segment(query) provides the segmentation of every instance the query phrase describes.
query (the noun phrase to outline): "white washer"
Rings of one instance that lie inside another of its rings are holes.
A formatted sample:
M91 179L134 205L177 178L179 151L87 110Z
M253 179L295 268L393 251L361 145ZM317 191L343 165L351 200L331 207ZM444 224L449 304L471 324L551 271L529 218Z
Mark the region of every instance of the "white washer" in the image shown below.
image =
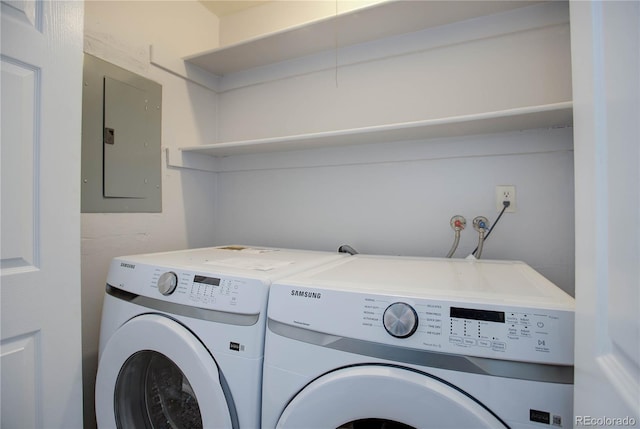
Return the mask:
M336 253L234 246L219 247L114 258L108 274L100 337L100 356L96 384L96 410L99 428L260 428L260 397L268 287L277 278L345 257Z
M572 427L574 299L525 264L519 262L356 256L274 282L270 291L263 377L263 428L299 429L324 428L455 428L455 429Z

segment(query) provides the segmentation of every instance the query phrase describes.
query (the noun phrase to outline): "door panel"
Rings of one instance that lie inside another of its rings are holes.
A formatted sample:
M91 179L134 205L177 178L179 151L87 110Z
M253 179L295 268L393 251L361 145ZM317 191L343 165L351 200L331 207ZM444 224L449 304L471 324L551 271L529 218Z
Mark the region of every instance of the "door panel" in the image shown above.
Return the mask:
M1 265L4 274L19 268L23 270L37 270L37 259L38 245L35 241L37 237L35 229L39 218L34 202L38 200L37 177L35 169L39 150L35 133L35 125L40 121L36 107L36 99L39 71L20 63L15 59L3 55L1 59L2 85L2 121L1 140L6 143L1 146L2 188L1 193L1 247Z
M1 1L1 127L0 150L1 165L0 196L1 210L0 289L2 392L2 412L0 426L27 428L54 427L82 428L82 405L80 327L80 230L79 196L83 2L35 1Z
M32 333L15 338L4 340L2 344L2 376L1 380L2 386L2 427L13 428L38 428L36 405L38 400L38 393L41 389L40 380L35 376L37 369L37 351L39 342L37 333Z

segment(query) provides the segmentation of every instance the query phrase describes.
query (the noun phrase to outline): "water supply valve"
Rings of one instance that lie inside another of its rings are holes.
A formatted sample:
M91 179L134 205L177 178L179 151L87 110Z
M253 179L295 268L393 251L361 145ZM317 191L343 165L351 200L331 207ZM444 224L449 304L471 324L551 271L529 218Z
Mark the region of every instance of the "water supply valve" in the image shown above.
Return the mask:
M450 224L455 233L454 238L454 242L448 254L447 253L447 258L451 258L455 252L458 246L460 238L460 233L466 226L466 220L463 216L459 215L455 215L450 219Z

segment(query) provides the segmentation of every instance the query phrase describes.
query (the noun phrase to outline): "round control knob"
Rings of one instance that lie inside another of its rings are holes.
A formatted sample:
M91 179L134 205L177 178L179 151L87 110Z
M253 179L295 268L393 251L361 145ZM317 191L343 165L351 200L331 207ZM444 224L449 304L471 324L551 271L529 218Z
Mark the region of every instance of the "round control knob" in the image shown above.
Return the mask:
M161 294L166 296L172 294L175 290L178 282L177 275L172 272L164 272L159 278L157 284L158 289Z
M416 331L418 324L418 316L415 310L408 304L401 302L397 302L390 305L385 311L383 317L383 324L387 332L391 335L398 338L406 338L412 335Z

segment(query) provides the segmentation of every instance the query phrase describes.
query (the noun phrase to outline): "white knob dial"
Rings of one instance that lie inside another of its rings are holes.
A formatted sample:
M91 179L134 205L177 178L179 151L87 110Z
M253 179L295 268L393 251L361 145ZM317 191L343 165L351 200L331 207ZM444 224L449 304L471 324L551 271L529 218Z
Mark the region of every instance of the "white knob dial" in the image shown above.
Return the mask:
M398 338L406 338L412 335L416 331L418 324L418 317L416 311L408 304L401 302L397 302L390 305L385 311L383 317L383 324L387 332L391 335Z
M177 286L178 280L176 274L172 272L164 272L159 278L157 284L158 289L161 294L166 296L172 294L175 290Z

